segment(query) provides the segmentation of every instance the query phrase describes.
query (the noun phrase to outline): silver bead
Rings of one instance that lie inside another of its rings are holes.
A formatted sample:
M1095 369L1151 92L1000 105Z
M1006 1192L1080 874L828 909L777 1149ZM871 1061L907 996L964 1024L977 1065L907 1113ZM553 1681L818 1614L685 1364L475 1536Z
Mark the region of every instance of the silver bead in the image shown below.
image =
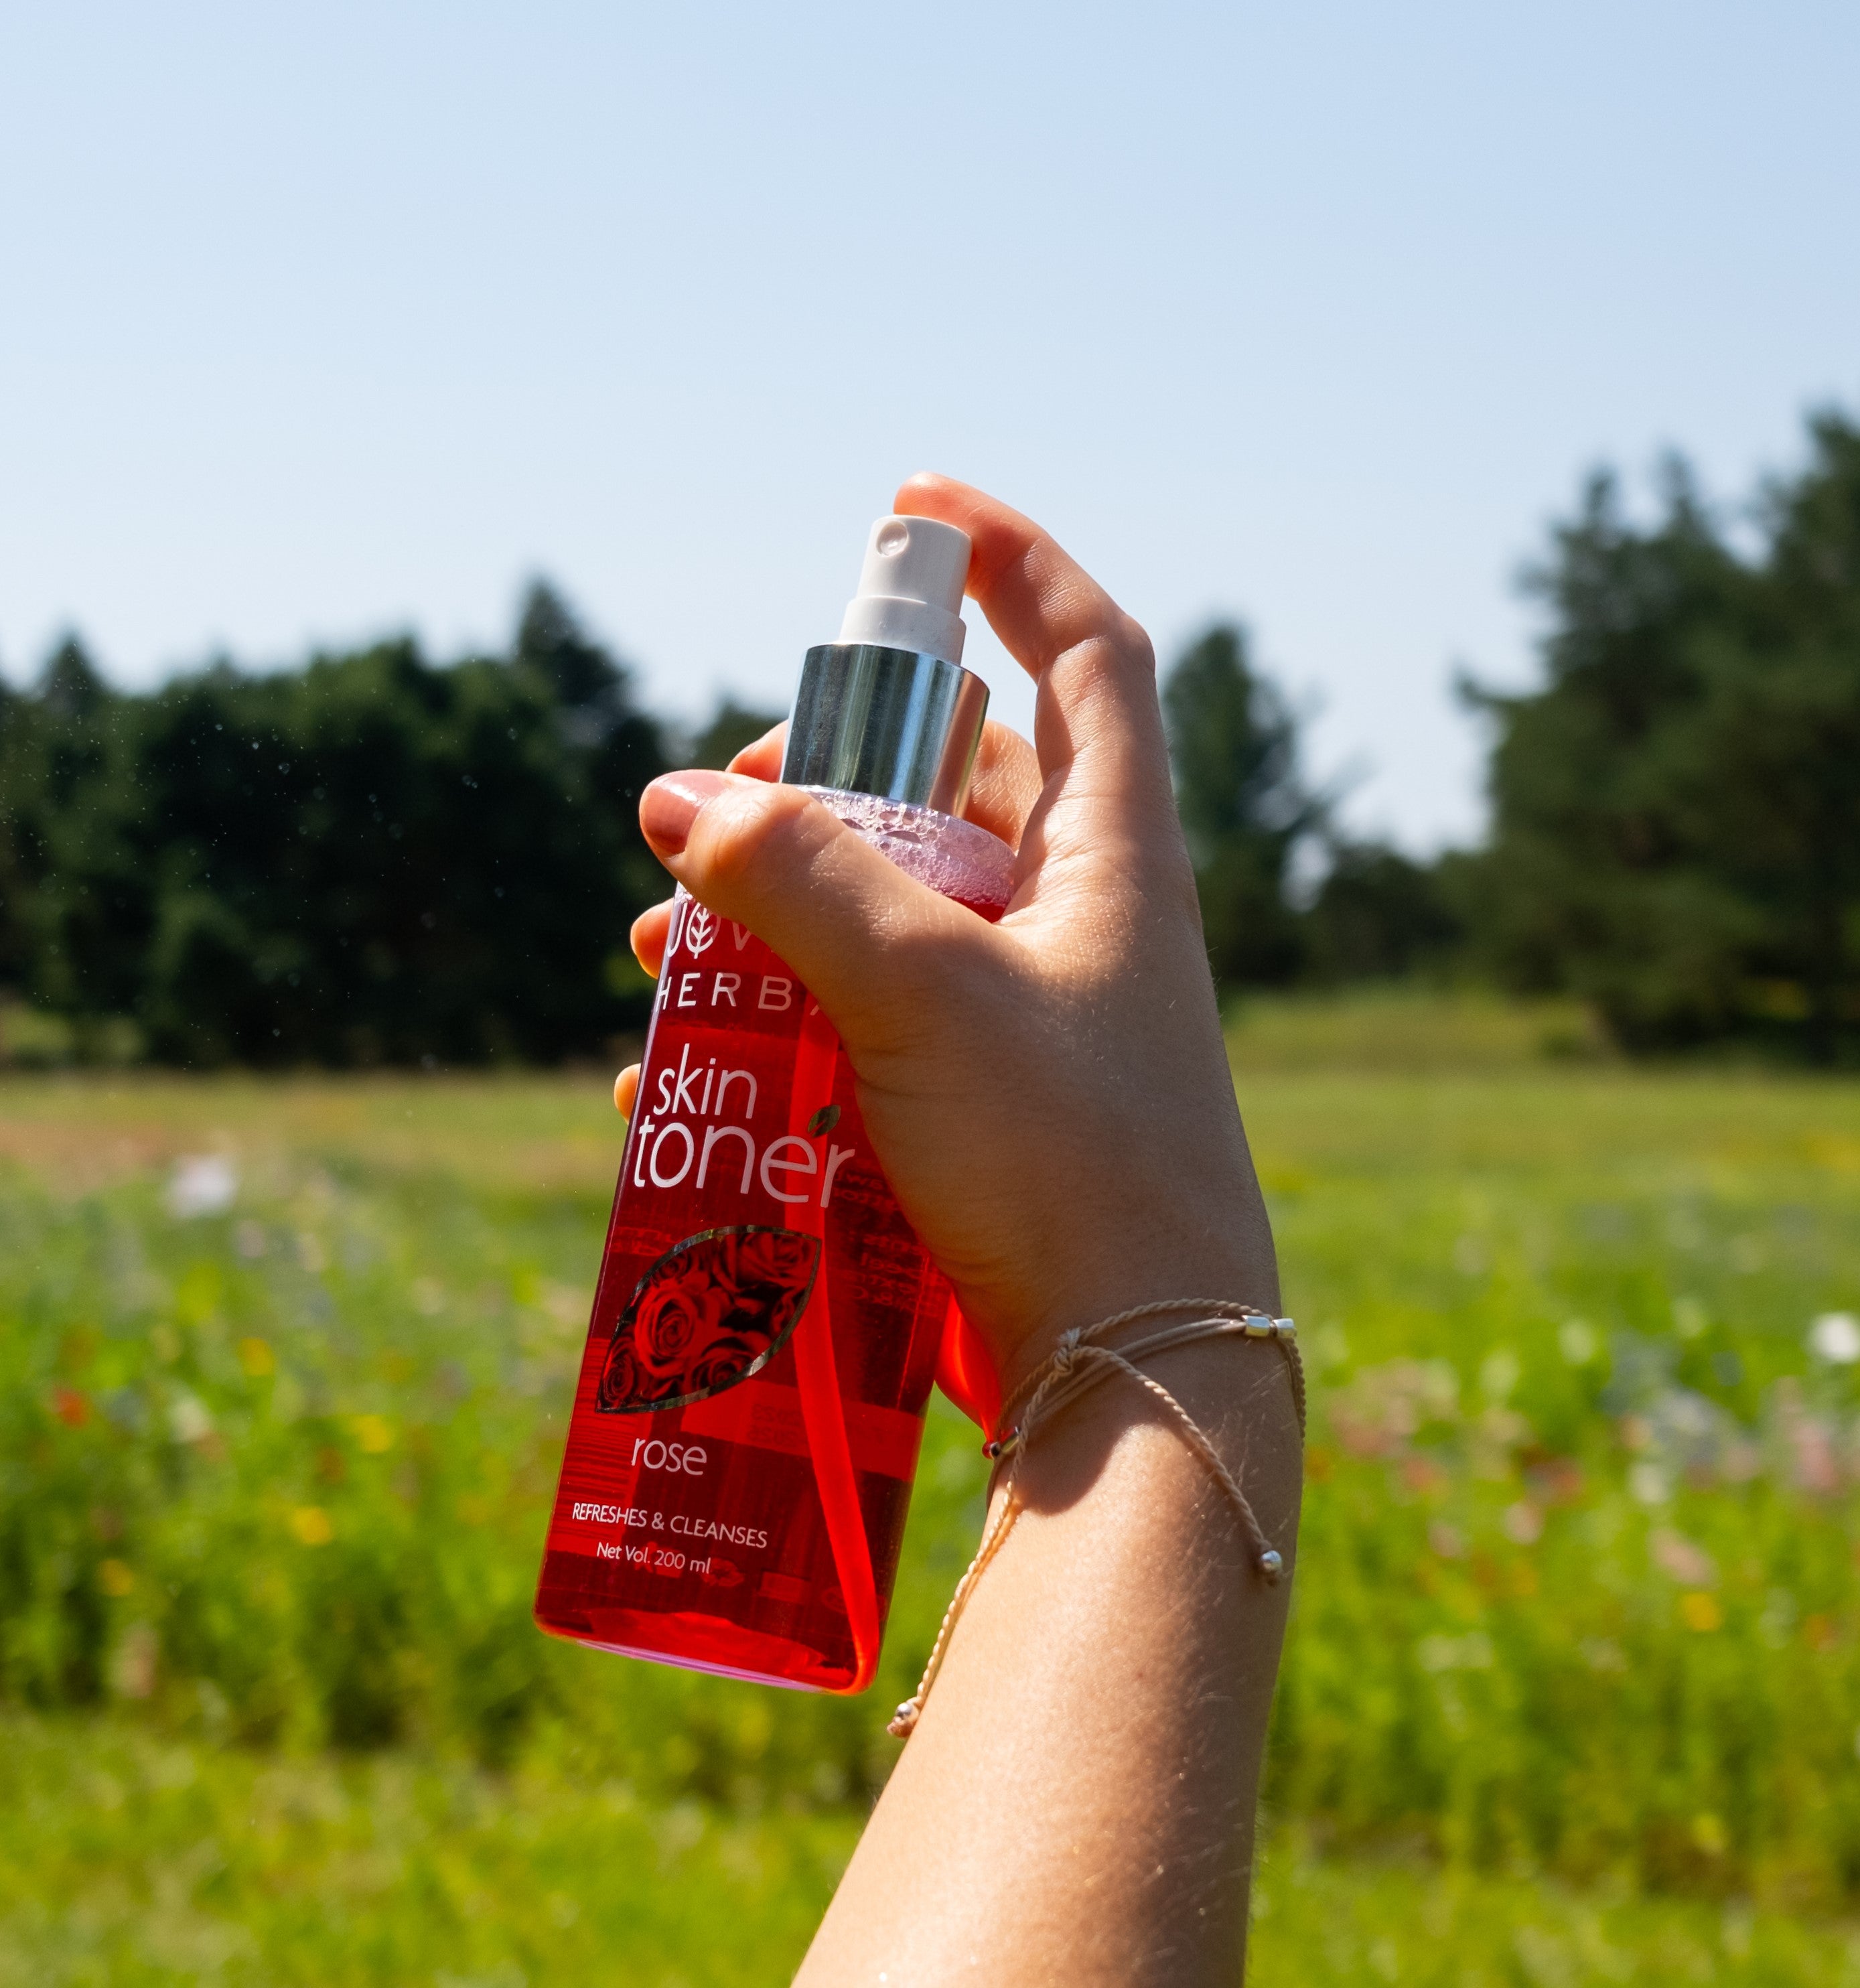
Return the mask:
M1282 1556L1275 1550L1268 1549L1260 1556L1259 1566L1260 1572L1269 1584L1277 1582L1281 1575L1283 1564Z
M1265 1338L1272 1336L1274 1330L1273 1320L1261 1314L1247 1314L1242 1321L1244 1336L1254 1338Z

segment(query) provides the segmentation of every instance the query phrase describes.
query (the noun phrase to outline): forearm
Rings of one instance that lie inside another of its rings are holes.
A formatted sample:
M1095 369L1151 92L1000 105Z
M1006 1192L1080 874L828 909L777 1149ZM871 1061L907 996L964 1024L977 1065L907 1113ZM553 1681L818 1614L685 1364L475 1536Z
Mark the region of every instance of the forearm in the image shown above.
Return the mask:
M1290 1582L1266 1585L1250 1564L1234 1510L1158 1405L1126 1376L1114 1374L1038 1433L1016 1476L1024 1513L973 1592L935 1686L798 1979L809 1988L888 1980L913 1987L979 1978L1097 1983L1229 1983L1239 1978L1253 1813ZM1182 1347L1149 1365L1215 1441L1290 1571L1300 1483L1300 1441L1284 1363L1270 1344L1227 1341Z

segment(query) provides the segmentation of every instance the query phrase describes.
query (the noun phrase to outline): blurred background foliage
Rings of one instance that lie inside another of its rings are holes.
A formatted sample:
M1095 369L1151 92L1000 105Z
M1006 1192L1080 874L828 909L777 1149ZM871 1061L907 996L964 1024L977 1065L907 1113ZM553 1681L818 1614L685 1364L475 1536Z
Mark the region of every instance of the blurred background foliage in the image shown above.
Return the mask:
M1522 698L1468 691L1495 725L1493 842L1480 877L1483 938L1500 969L1519 985L1566 986L1593 999L1627 1047L1666 1048L1738 1033L1790 1042L1823 1063L1852 1048L1860 1030L1860 428L1831 412L1811 422L1810 462L1798 478L1767 489L1750 509L1746 553L1705 505L1682 462L1669 468L1662 516L1643 529L1628 521L1612 479L1599 475L1528 583L1548 610L1545 688Z
M770 1692L605 1655L538 1635L529 1607L623 1127L597 1081L555 1075L200 1077L15 1074L0 1089L0 1981L580 1981L620 1957L644 1981L784 1980L896 1752L883 1721L914 1681L979 1529L986 1466L970 1425L934 1407L878 1687L853 1700ZM1860 1094L1850 1083L1571 1060L1560 1046L1581 1007L1408 990L1243 999L1229 1048L1307 1351L1313 1410L1300 1570L1270 1757L1255 1964L1260 1980L1560 1983L1679 1978L1808 1985L1850 1979L1860 1895Z
M1811 422L1808 466L1729 519L1713 515L1681 462L1667 467L1658 516L1634 522L1612 477L1598 474L1525 582L1545 610L1541 687L1513 695L1462 684L1466 702L1490 727L1489 841L1425 863L1338 830L1335 796L1313 793L1300 774L1295 713L1252 663L1241 631L1215 629L1179 661L1164 691L1184 822L1195 858L1212 958L1226 984L1348 982L1429 972L1486 979L1520 992L1571 992L1591 1003L1616 1043L1632 1052L1668 1051L1713 1041L1764 1043L1818 1062L1852 1061L1860 1050L1860 428L1831 411ZM1315 886L1297 890L1300 852L1317 857Z
M661 875L637 830L637 793L667 763L662 729L634 707L625 668L582 634L562 600L541 583L529 592L509 654L435 666L408 638L259 676L222 661L145 695L113 691L71 637L30 691L0 695L0 972L28 1005L69 1022L80 1051L137 1054L190 1067L546 1060L592 1052L644 1014L647 985L627 948L627 927Z
M584 634L560 597L539 583L526 601L508 654L435 665L408 638L261 675L221 661L146 695L112 690L72 635L27 691L0 690L0 1043L13 1061L147 1060L190 1067L529 1063L606 1053L644 1016L648 986L627 948L630 920L663 885L636 829L638 789L669 763L722 764L774 720L727 697L690 737L637 708L627 668ZM1811 421L1806 467L1734 512L1714 511L1676 460L1650 519L1637 522L1611 476L1598 474L1524 580L1545 616L1541 685L1515 695L1462 682L1468 709L1489 729L1491 827L1484 846L1422 860L1342 827L1340 790L1314 788L1300 762L1299 712L1254 661L1244 629L1210 628L1165 673L1164 707L1213 965L1227 989L1431 979L1579 999L1615 1046L1638 1054L1736 1043L1823 1064L1860 1060L1860 428L1831 411Z

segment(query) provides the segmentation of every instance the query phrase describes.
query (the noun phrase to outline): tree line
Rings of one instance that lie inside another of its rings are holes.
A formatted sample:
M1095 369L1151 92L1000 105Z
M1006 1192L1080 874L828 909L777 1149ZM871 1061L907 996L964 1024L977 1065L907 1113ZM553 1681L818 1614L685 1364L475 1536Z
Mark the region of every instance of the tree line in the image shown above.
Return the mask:
M183 1065L338 1065L549 1059L593 1050L644 1013L644 982L627 949L627 922L658 885L634 817L638 790L667 764L662 729L637 708L625 669L585 634L546 586L526 601L509 653L436 667L407 638L259 676L221 662L143 695L113 691L73 638L59 647L32 691L0 704L0 982L91 1035L127 1019L150 1057Z
M636 826L639 789L672 762L720 763L772 719L726 699L696 739L679 739L639 704L632 675L541 583L529 590L507 652L438 665L404 637L265 675L221 661L146 694L114 690L70 637L26 691L0 688L0 996L65 1019L81 1051L107 1041L181 1066L483 1063L600 1054L644 1018L650 995L626 942L631 918L665 887ZM1636 522L1612 475L1595 475L1525 580L1544 612L1541 681L1517 695L1462 681L1463 702L1489 733L1490 831L1483 847L1424 860L1349 836L1302 766L1297 714L1230 624L1209 629L1165 674L1164 708L1212 965L1225 988L1450 975L1583 998L1628 1050L1658 1052L1745 1037L1826 1063L1860 1055L1860 428L1831 411L1811 421L1806 462L1726 521L1680 462L1667 465L1653 516Z
M1461 681L1462 700L1489 731L1490 830L1484 847L1421 863L1340 834L1331 804L1301 780L1293 715L1234 629L1215 629L1179 662L1164 687L1183 820L1195 857L1211 955L1224 982L1348 979L1447 970L1524 992L1568 992L1587 1001L1628 1050L1662 1053L1742 1039L1822 1063L1860 1060L1860 426L1831 411L1810 421L1804 465L1726 516L1708 505L1682 460L1666 465L1653 517L1636 522L1613 475L1595 474L1524 583L1544 612L1540 684L1513 695ZM1294 864L1314 844L1324 852L1321 881L1300 909Z

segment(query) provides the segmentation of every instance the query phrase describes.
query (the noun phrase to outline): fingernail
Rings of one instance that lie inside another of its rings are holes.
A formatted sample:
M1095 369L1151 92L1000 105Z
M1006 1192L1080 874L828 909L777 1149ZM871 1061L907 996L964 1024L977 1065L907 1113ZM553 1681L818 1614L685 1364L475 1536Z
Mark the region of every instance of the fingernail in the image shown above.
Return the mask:
M710 769L689 769L661 776L649 783L641 795L640 813L641 827L650 844L661 854L676 855L683 850L696 814L705 803L731 784L726 774Z

